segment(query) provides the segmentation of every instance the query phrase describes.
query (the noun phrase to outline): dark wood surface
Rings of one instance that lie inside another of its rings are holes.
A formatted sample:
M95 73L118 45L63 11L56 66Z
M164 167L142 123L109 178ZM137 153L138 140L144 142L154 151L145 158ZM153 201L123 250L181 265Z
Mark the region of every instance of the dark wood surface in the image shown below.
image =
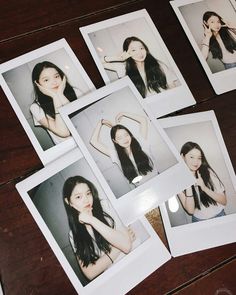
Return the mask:
M1 63L37 48L64 37L68 42L91 78L96 87L100 87L104 84L81 35L78 28L85 25L140 9L146 8L158 29L190 88L197 102L196 106L187 108L177 113L182 114L214 109L235 170L236 162L236 90L217 96L214 92L168 1L146 0L142 1L108 0L97 1L73 0L45 0L39 1L31 0L9 1L1 1L0 20L0 59ZM0 275L5 295L32 295L77 294L68 279L15 188L15 184L22 179L43 167L37 155L2 90L0 90L0 135L0 230ZM129 295L160 294L204 294L215 295L236 294L236 243L231 244L171 259L128 293ZM166 240L160 217L157 215L155 228L165 244Z

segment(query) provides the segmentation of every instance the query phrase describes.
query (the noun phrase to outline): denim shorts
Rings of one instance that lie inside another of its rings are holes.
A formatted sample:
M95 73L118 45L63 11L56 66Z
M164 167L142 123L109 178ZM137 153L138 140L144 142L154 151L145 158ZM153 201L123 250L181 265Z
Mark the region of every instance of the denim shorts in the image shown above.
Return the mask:
M232 63L223 63L226 70L227 69L228 69L236 67L236 62Z
M192 218L192 222L196 222L201 221L212 219L218 217L225 216L226 215L224 209L221 209L223 210L216 215L208 219L200 219L196 217L193 215Z

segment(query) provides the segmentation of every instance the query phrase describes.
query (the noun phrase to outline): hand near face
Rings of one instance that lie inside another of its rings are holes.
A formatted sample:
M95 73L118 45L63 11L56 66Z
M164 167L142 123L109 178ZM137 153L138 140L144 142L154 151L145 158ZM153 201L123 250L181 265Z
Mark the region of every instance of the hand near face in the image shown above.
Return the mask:
M49 97L54 98L56 94L55 93L54 91L49 89L42 86L38 83L37 82L36 80L35 83L39 89L41 93L42 92L44 95L51 96Z
M66 83L66 77L64 76L62 80L62 82L59 86L57 92L57 94L62 95L63 95L65 89Z
M128 53L130 52L124 51L121 55L121 57L120 57L122 61L126 61L127 59L131 57L132 56Z
M205 23L203 23L204 33L205 36L210 38L212 35L212 31L210 26L209 26Z
M205 187L206 187L200 173L199 172L198 170L197 172L197 177L196 181L197 179L196 183L199 187L200 186L203 191L204 191Z
M66 77L64 76L61 83L60 84L57 90L56 91L48 88L44 87L35 81L35 83L41 92L46 95L52 97L50 98L54 99L58 96L63 95L64 89L65 91L66 81Z
M92 208L85 210L79 213L79 222L83 224L83 223L87 224L91 224L92 219L93 215L92 212Z

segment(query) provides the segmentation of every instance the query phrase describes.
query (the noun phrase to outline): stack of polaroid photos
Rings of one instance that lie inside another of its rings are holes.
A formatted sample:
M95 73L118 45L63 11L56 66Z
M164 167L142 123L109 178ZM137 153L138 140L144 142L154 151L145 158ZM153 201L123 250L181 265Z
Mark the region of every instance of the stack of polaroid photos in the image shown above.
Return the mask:
M76 290L80 294L124 294L169 260L173 256L181 255L236 241L234 226L236 219L236 178L216 118L213 111L156 119L195 104L195 100L160 35L145 9L79 28L107 86L96 90L93 84L65 39L60 40L28 53L0 65L0 81L5 93L45 167L16 185L18 191ZM159 206L171 254L159 238L147 216Z

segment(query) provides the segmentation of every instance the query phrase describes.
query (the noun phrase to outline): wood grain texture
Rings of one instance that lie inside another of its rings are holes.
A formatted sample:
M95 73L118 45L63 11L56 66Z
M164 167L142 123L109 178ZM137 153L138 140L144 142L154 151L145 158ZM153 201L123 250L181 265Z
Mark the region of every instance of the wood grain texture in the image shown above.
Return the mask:
M66 39L97 88L104 84L78 28L99 21L143 8L147 9L188 84L197 102L196 106L176 112L177 115L210 110L214 110L220 126L234 169L236 168L236 90L217 96L214 92L203 70L168 1L145 0L141 1L124 1L104 0L95 2L71 0L37 1L20 1L10 0L1 4L0 21L1 32L0 41L0 62L4 62L13 58L62 38ZM0 99L1 103L0 114L0 250L0 273L5 295L52 295L61 294L72 295L77 294L70 282L15 188L15 183L38 170L42 165L27 136L4 93L0 89ZM171 259L128 293L129 295L198 294L215 295L236 294L235 284L236 268L236 243L231 244ZM157 211L154 228L160 236L164 243L168 246L160 216Z

